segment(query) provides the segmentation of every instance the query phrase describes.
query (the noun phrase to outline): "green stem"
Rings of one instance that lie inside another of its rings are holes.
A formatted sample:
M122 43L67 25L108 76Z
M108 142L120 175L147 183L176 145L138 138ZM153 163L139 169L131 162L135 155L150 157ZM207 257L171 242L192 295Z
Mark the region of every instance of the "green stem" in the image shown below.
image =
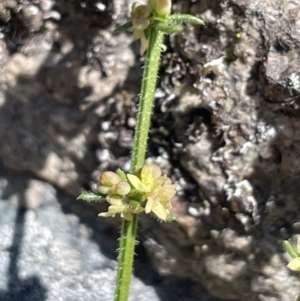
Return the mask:
M123 218L122 230L121 228L120 246L118 260L118 264L117 279L115 293L115 301L127 301L129 292L129 288L131 277L134 251L137 226L138 216L134 214L132 221L128 221Z
M134 144L131 162L131 173L133 173L144 164L151 118L155 88L156 84L161 52L163 37L163 33L153 28L150 31L149 40L149 44L143 75L139 107L137 117L137 124L134 139ZM129 288L132 270L138 218L134 213L132 221L123 220L120 242L120 247L118 261L118 266L116 287L115 294L115 301L127 301L129 292Z
M163 38L163 33L153 28L150 32L149 41L149 45L143 73L141 92L140 99L139 108L137 116L137 122L135 134L134 141L131 165L131 173L135 172L138 168L142 167L144 163L147 145L148 136L150 125L151 116L153 104L154 95L157 79L158 70L160 61L161 50Z

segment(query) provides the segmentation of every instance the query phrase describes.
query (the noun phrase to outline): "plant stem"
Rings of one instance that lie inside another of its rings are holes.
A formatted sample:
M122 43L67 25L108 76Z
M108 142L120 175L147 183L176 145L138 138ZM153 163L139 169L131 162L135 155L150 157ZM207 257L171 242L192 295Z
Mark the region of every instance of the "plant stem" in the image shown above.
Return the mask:
M137 115L137 122L134 139L134 143L132 156L131 167L131 172L133 173L139 168L143 166L145 158L149 130L153 104L154 94L158 74L158 70L160 61L161 50L163 38L163 33L153 28L152 28L150 33L149 40L149 45L145 62L144 70L143 74L141 92L138 112Z
M131 173L133 173L144 164L151 118L155 88L156 84L161 52L163 37L163 33L151 27L149 38L149 44L143 75L138 113L137 114L137 123L135 131L134 142L131 164ZM134 252L138 219L137 215L134 213L132 221L123 220L120 242L120 247L118 261L118 266L115 296L115 301L127 301L129 292L129 288L132 270Z
M129 292L129 288L131 277L133 261L133 257L134 253L137 224L138 219L135 213L132 221L128 221L124 219L123 220L121 232L119 253L118 260L118 264L117 279L115 291L115 301L127 301Z

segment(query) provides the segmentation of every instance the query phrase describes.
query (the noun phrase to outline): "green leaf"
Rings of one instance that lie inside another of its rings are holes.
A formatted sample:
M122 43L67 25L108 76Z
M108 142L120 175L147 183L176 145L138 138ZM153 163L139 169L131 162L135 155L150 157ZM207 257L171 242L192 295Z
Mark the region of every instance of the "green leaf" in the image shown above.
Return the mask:
M132 21L130 21L126 22L126 23L122 25L117 27L113 32L113 33L117 34L115 33L120 33L125 31L133 26L133 25Z
M169 222L176 220L176 216L172 215L173 214L168 214L167 217L166 221Z
M295 250L292 246L289 241L285 240L283 242L283 246L288 254L294 259L299 257L300 256Z
M138 201L130 199L131 200L128 200L129 205L133 207L141 207L141 203Z
M125 172L123 170L119 169L118 168L116 172L121 179L123 181L127 181L127 177Z
M183 23L188 23L198 25L205 25L204 21L194 16L187 14L174 14L169 16L168 21L170 23L176 22Z
M89 191L88 192L84 192L80 194L77 198L77 199L84 200L90 202L101 202L105 201L105 197L104 199L103 195L97 194L93 192Z
M182 31L183 30L183 26L182 25L174 24L158 23L154 25L155 28L160 31L167 34L171 34Z

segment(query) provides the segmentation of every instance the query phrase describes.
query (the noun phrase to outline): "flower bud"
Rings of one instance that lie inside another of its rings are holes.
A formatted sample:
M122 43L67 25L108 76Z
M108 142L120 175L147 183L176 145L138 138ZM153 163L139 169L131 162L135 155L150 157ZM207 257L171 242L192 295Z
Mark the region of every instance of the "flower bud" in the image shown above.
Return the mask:
M171 12L172 3L171 0L157 0L156 3L156 11L158 15L169 15Z
M110 192L111 188L112 187L108 186L99 185L99 184L98 182L97 188L98 192L102 194L106 195Z
M150 22L148 19L143 18L139 19L141 18L135 18L132 20L134 29L136 29L142 31L144 30L149 26Z
M150 1L150 6L153 11L154 9L155 11L156 7L157 0L150 0L149 3Z
M130 192L131 188L131 187L128 182L123 181L119 183L118 184L113 186L111 189L111 193L114 194L122 196L126 195Z
M146 5L140 5L136 7L134 11L134 17L139 18L148 18L151 12L150 8Z
M121 183L121 179L115 172L109 171L105 171L100 177L98 183L98 185L109 186L111 186L110 187L119 183L120 181Z
M131 15L133 16L134 15L137 8L138 7L142 5L143 5L143 4L137 1L136 1L132 3L131 10Z

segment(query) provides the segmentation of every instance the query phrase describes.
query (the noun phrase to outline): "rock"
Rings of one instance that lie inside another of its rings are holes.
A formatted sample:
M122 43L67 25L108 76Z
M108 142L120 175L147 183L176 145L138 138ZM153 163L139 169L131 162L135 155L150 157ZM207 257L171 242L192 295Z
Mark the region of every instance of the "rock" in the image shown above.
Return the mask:
M22 15L21 19L24 25L30 32L34 32L39 30L43 24L43 14L42 12L37 6L33 5L28 5L23 8L22 7L21 13Z
M178 217L177 222L162 225L148 218L141 219L139 240L160 274L181 278L189 277L193 283L202 284L220 298L254 301L294 300L298 293L299 281L285 268L288 261L282 248L282 240L298 236L300 214L298 209L300 158L299 128L299 6L299 0L275 1L242 0L222 1L201 0L197 1L176 1L173 8L175 12L190 12L204 19L207 27L186 26L183 33L166 38L166 50L163 54L148 149L148 159L162 166L164 170L181 187L174 201L174 212ZM25 173L48 182L75 196L82 190L92 188L102 170L128 169L135 121L135 107L140 86L142 58L138 60L138 48L128 33L112 35L113 28L127 20L128 8L123 1L37 1L30 4L17 1L6 1L1 4L5 9L0 17L4 24L1 33L3 43L0 55L0 158L7 169L18 174ZM44 16L34 23L31 18L21 24L22 10L31 5ZM41 205L36 200L29 200L27 205L34 213ZM38 199L41 192L28 185L29 194ZM112 227L118 227L118 223L110 221ZM62 283L69 285L69 280L63 278ZM80 216L80 210L72 213ZM31 281L40 285L35 278Z
M235 300L295 300L299 283L286 269L287 259L283 258L282 239L299 234L293 224L299 221L298 198L299 149L298 138L298 64L298 35L295 15L299 12L299 1L278 2L274 3L255 1L235 1L219 3L201 0L201 6L196 2L190 9L206 21L207 27L203 29L187 27L184 34L171 37L171 46L181 53L182 60L189 62L183 72L191 75L174 87L168 84L179 71L166 63L166 71L160 74L161 82L175 95L173 103L168 103L168 110L162 103L161 114L156 115L153 132L156 125L166 128L170 134L160 146L172 150L173 160L179 160L196 184L196 190L186 190L190 201L183 210L176 202L183 202L181 198L175 199L175 214L179 215L178 225L163 225L159 230L151 220L142 220L143 232L156 244L157 253L149 250L158 270L165 274L178 273L199 280L216 295ZM177 4L178 12L185 7ZM278 40L284 47L278 48ZM280 21L276 16L280 12ZM297 4L297 9L292 9Z
M8 60L8 55L6 43L4 41L0 40L0 71L3 72L6 66L6 64Z
M82 211L82 204L65 194L59 194L60 202L57 198L59 193L50 185L44 182L22 177L0 177L0 256L1 260L0 277L0 300L4 301L17 300L21 299L25 301L44 300L50 301L59 300L113 300L116 271L115 253L113 249L112 239L108 234L112 229L98 218L96 212L86 208ZM153 270L148 268L147 272L148 286L136 277L132 278L130 301L151 300L160 300L159 296L162 295L169 300L197 301L193 296L196 291L203 296L203 300L208 300L209 295L203 289L199 290L196 285L189 284L194 292L186 292L184 287L178 288L174 291L168 291L169 286L180 286L180 281L170 278L163 279L153 274ZM139 270L150 265L141 265L137 259L137 273L142 274ZM186 294L181 298L176 297L176 293ZM79 216L71 210L84 213ZM95 231L89 225L96 226ZM69 212L62 212L66 207ZM88 219L90 224L85 224ZM152 277L152 283L148 282Z

